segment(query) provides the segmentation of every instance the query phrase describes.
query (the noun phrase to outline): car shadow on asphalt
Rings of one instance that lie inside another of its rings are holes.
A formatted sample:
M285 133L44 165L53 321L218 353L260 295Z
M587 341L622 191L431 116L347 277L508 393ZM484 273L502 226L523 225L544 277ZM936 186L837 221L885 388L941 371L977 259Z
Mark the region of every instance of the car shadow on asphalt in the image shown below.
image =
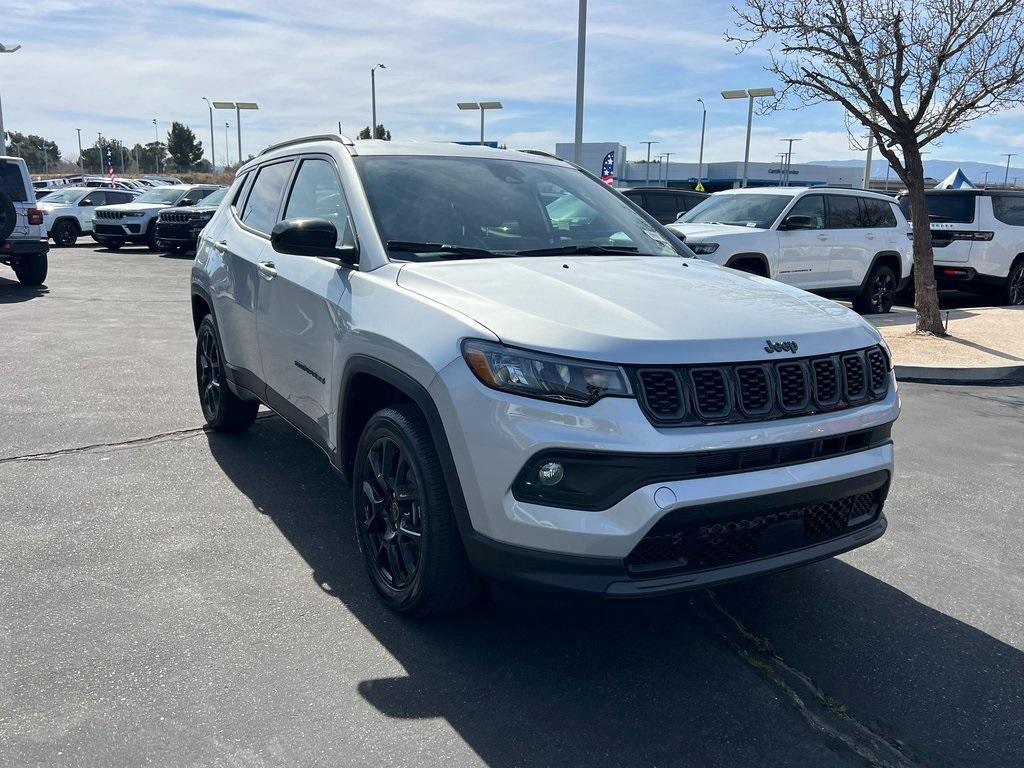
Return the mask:
M0 277L0 305L19 303L45 296L49 293L49 289L45 284L40 286L23 286L16 280L10 280L6 278Z
M487 765L860 765L853 752L806 722L792 695L826 703L832 711L877 734L908 757L907 764L1004 766L1017 763L1024 734L1024 654L985 633L925 605L897 589L841 561L835 559L780 575L701 592L635 602L588 601L526 595L502 590L459 615L425 622L399 618L377 602L353 537L349 489L320 452L278 418L270 416L244 435L207 434L212 455L227 476L278 529L308 565L317 588L341 601L405 669L405 676L360 681L358 692L384 715L398 719L443 718ZM795 670L807 679L804 690L779 685L773 668Z

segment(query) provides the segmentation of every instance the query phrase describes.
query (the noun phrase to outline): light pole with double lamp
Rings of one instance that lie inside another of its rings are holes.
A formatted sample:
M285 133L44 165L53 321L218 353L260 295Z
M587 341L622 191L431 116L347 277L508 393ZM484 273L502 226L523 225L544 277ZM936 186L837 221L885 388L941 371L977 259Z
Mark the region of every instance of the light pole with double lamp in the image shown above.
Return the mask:
M388 68L383 63L378 63L372 67L370 71L371 79L371 114L370 139L376 138L377 115L376 110L375 81L375 71L378 69L384 69Z
M706 123L706 106L702 99L696 99L701 106L702 112L700 143L697 179L697 183L695 187L696 191L703 191L702 177L703 171L703 154Z
M642 141L641 144L646 144L647 148L647 153L645 169L645 186L649 186L650 178L651 149L651 145L661 142L657 141Z
M213 101L213 109L234 109L236 113L236 124L238 152L239 163L241 164L243 155L242 156L240 110L259 110L258 104L251 102L237 102Z
M213 118L213 107L211 101L206 97L200 97L208 103L209 113L210 137L211 172L216 173L215 156L214 123Z
M3 123L2 104L0 104L0 155L6 154L6 135ZM0 44L0 53L11 53L15 52L21 48L21 44L12 45Z
M792 158L792 146L794 142L803 140L799 138L785 138L779 140L783 142L788 142L788 149L786 155L787 158L784 173L784 186L788 186L791 174Z
M496 110L504 108L500 101L491 101L485 102L457 102L458 109L465 111L480 110L480 137L479 142L482 147L485 143L485 133L484 118L486 110Z
M747 187L748 175L749 157L752 123L752 118L755 98L775 96L775 92L772 87L741 90L727 90L721 92L722 97L727 100L747 98L749 100L747 122L744 160L741 187Z

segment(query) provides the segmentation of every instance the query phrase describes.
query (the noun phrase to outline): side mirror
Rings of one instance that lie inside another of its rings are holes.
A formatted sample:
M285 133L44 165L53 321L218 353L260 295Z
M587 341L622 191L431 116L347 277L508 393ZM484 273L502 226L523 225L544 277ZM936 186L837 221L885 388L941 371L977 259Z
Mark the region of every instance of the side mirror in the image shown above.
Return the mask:
M814 228L813 222L811 216L797 215L790 215L785 218L779 227L780 230L805 230Z
M182 200L176 205L179 207L185 207L194 205L194 201L190 198L186 198Z
M94 204L91 199L86 198L80 201L79 204L80 207L92 207Z
M358 251L354 246L340 247L336 245L338 233L334 224L326 219L312 218L291 218L278 222L273 229L271 235L271 244L273 249L280 253L314 257L338 258L346 264L353 265L358 264Z

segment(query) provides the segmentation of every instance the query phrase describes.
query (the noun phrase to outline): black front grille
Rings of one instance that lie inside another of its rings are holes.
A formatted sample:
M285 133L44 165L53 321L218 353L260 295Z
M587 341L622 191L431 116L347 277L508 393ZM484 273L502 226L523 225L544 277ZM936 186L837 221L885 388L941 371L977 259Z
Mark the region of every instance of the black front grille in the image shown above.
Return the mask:
M182 223L189 221L190 216L189 212L179 211L168 211L166 212L162 212L159 217L161 221Z
M658 525L637 544L627 558L627 565L634 574L646 574L663 571L698 571L776 555L839 537L865 526L877 519L884 499L884 490L880 489L807 505L775 510L763 514L735 516L718 520L698 520L673 526ZM687 512L699 518L700 509Z
M745 421L808 415L825 410L838 410L887 396L890 377L888 357L879 346L868 349L828 356L742 364L647 368L634 370L642 405L650 420L658 424L691 424Z
M110 210L105 210L101 208L96 210L94 216L95 218L112 219L120 219L124 218L124 213L120 211Z

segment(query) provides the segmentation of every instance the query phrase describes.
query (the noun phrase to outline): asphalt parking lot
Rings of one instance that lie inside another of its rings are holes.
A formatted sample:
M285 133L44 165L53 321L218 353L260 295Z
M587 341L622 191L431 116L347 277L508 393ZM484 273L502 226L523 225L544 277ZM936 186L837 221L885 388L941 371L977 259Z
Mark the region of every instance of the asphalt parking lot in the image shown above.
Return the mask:
M497 592L491 599L457 617L425 623L403 620L377 605L350 532L348 491L318 450L270 414L242 437L206 434L195 398L187 260L131 248L111 254L84 243L52 252L47 289L23 289L8 270L0 272L0 762L12 766L188 765L257 767L294 765L695 766L1006 766L1019 764L1024 737L1024 389L902 385L904 414L896 429L898 473L887 508L891 529L880 541L842 557L777 576L703 592L640 603L590 603Z

